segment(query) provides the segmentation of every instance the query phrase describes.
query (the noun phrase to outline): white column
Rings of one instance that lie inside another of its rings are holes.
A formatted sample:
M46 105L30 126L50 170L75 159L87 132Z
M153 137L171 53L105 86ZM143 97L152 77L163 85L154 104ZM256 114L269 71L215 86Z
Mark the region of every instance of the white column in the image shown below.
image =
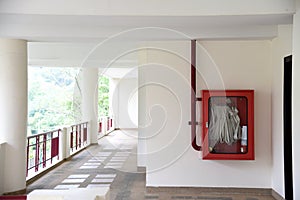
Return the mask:
M0 92L1 96L0 101L0 128L1 126L0 140L6 142L3 181L3 192L6 193L20 191L26 188L26 152L27 118L27 42L23 40L5 39L0 39Z
M300 199L300 189L299 191L300 185L300 156L299 158L300 152L300 147L299 143L300 139L300 125L299 121L300 117L300 78L299 80L300 72L300 2L296 1L298 5L297 6L297 11L295 15L294 14L293 27L293 87L293 102L292 107L293 105L293 114L292 118L293 128L292 130L293 134L293 174L294 188L293 186L294 192L294 199Z
M64 127L61 132L60 146L59 144L60 150L59 149L60 154L60 158L63 160L66 159L70 157L70 127Z
M146 87L144 87L147 82L147 78L146 74L143 69L143 65L147 64L148 63L147 56L147 50L144 50L139 52L139 63L141 67L138 68L138 134L137 155L137 163L138 167L147 167L147 156L146 135L146 131L144 127L146 126L147 122L147 111L146 106L147 94Z
M120 79L112 78L110 78L109 83L109 116L113 116L114 117L113 121L114 119L113 125L114 123L114 128L120 128L119 117L119 104L120 106L119 97L119 83Z
M89 121L89 126L90 130L88 132L88 141L90 141L90 143L97 143L98 125L98 69L96 68L83 68L82 71L82 111L83 121Z

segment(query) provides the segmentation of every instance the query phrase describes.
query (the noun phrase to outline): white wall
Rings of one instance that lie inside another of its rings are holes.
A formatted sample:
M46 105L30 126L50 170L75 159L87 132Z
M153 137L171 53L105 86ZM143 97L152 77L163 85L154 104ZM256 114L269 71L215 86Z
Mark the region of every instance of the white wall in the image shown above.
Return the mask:
M165 42L148 44L159 48L161 50L146 50L147 60L148 65L140 67L140 71L143 75L143 83L147 85L143 90L143 96L144 101L140 101L139 108L144 108L146 113L140 121L144 121L146 128L140 127L140 131L147 137L146 142L147 155L146 159L147 173L146 182L147 186L195 186L218 187L240 187L271 188L271 182L271 77L271 41L208 41L201 42L211 57L206 54L204 49L198 47L197 60L197 67L202 75L203 80L198 85L198 90L206 88L213 89L222 89L223 85L228 89L255 89L255 161L203 161L200 154L192 149L190 142L190 128L188 124L190 117L190 97L189 78L190 42ZM165 50L174 52L169 53Z
M138 128L138 88L137 90L138 83L138 79L136 78L124 78L120 79L112 79L113 91L111 97L112 95L112 103L113 107L112 111L115 118L115 124L116 128L125 129Z
M279 194L284 198L284 160L283 127L283 72L284 74L283 68L284 64L283 59L292 53L292 25L288 25L284 26L279 26L278 31L278 37L272 41L272 67L273 71L272 86L272 188Z
M4 169L5 153L5 142L2 142L0 139L0 181L1 179L0 184L0 195L4 194L3 193L4 186L4 182L1 180L5 180L3 178Z
M293 92L293 101L292 105L293 109L293 130L292 128L293 134L293 169L294 177L293 175L294 185L294 199L300 199L300 189L299 191L300 185L300 156L299 158L300 150L300 146L298 142L300 141L300 125L299 121L300 117L300 91L299 89L300 85L300 81L299 77L300 73L300 3L298 0L297 3L297 12L294 16L293 35Z

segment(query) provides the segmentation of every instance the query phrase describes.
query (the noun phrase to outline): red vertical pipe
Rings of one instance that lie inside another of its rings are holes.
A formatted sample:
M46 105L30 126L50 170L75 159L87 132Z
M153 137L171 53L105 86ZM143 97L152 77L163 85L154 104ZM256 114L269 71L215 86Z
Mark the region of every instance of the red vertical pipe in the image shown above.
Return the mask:
M76 140L75 146L76 144L76 151L78 147L78 126L75 126L75 129L76 133L75 131L76 135L76 139L75 142Z
M59 129L58 132L58 137L57 135L58 139L58 146L59 146L60 134L61 129ZM57 156L59 160L59 148L58 149L58 155Z
M110 126L110 119L111 118L107 117L107 132L109 130Z
M53 132L51 132L51 139L50 137L51 145L51 165L52 163L52 157L53 159L52 154L54 150L53 147L54 149L53 140L54 142L53 137Z
M191 140L192 146L195 150L199 151L201 150L201 146L198 146L196 140L196 40L191 40Z
M42 160L43 164L43 168L46 167L46 148L47 138L47 134L44 134L43 137L43 148L42 146L43 156Z
M39 136L36 136L36 145L35 143L36 147L35 160L35 170L37 173L39 166Z
M70 128L72 129L70 135L70 147L73 152L73 126Z
M30 145L29 147L30 143L30 139L28 137L27 140L27 164L26 177L28 176L29 164L29 151Z

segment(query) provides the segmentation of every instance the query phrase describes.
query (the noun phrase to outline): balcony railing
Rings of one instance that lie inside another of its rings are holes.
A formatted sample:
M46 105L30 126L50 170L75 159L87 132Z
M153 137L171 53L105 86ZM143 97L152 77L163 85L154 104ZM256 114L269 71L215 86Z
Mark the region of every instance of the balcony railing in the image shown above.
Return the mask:
M71 126L70 148L72 152L81 148L82 146L87 144L87 122L86 122L74 125Z
M33 169L34 169L35 172L38 172L40 167L44 168L48 165L50 164L51 165L54 158L57 157L58 160L59 158L59 139L61 131L61 129L58 129L53 131L39 134L37 135L27 137L27 175L28 177L28 172Z
M27 137L27 178L31 178L57 163L69 157L84 148L89 144L88 139L88 122L84 122L78 124L44 133L39 134Z
M101 117L98 123L98 136L101 137L109 133L114 130L114 120L113 116L104 116L102 117Z

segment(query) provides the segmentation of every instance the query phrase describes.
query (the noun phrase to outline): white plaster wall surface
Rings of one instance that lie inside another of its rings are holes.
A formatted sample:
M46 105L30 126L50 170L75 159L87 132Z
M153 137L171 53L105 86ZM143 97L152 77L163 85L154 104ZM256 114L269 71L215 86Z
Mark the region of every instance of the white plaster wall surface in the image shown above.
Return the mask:
M3 180L4 167L5 155L5 142L0 141L0 180ZM4 182L2 181L0 181L0 195L4 193L3 192Z
M137 107L138 107L137 97L136 93L137 89L137 79L133 78L131 79L121 79L119 83L119 124L121 129L124 128L137 128L138 111Z
M283 26L278 26L278 37L272 40L272 69L273 73L272 84L272 188L279 194L284 197L284 168L283 145L283 73L284 75L283 66L283 61L284 57L290 55L292 51L292 25L287 25Z
M147 80L146 79L146 73L144 73L142 68L140 67L138 69L138 88L139 86L138 93L138 133L139 139L138 137L137 152L137 165L141 167L145 167L147 165L146 158L147 160L147 155L146 136L145 138L147 131L143 128L145 127L147 122L146 118L147 116L147 112L145 104L146 104L147 95L146 91L143 86L144 86ZM140 51L138 55L139 65L140 66L147 64L147 50L144 49L143 51Z
M122 129L134 128L138 128L138 79L136 78L121 78L119 79L111 79L112 89L110 96L111 97L112 113L116 121L116 127Z
M293 134L293 170L294 177L293 175L294 187L294 199L300 199L300 189L299 191L300 185L300 156L299 158L300 150L299 142L300 140L300 125L299 121L300 117L300 91L299 89L300 85L300 81L299 77L300 73L300 3L298 0L297 2L297 12L294 16L293 29L293 104L292 102L293 110L293 130L292 128Z
M155 46L165 50L147 50L147 61L148 65L141 69L139 73L143 73L143 83L149 83L139 91L143 94L144 101L140 101L140 107L145 106L146 112L144 121L147 127L141 130L146 138L146 144L147 156L146 160L147 172L147 186L196 186L219 187L240 187L271 188L271 182L271 61L270 53L271 47L271 41L208 41L201 42L211 57L212 61L200 46L197 56L198 62L197 67L202 74L203 81L198 84L198 91L202 88L217 89L224 86L228 89L255 89L255 147L256 157L254 161L204 161L200 159L201 155L190 147L190 128L188 124L190 117L190 97L189 78L190 42L172 42L150 43Z

